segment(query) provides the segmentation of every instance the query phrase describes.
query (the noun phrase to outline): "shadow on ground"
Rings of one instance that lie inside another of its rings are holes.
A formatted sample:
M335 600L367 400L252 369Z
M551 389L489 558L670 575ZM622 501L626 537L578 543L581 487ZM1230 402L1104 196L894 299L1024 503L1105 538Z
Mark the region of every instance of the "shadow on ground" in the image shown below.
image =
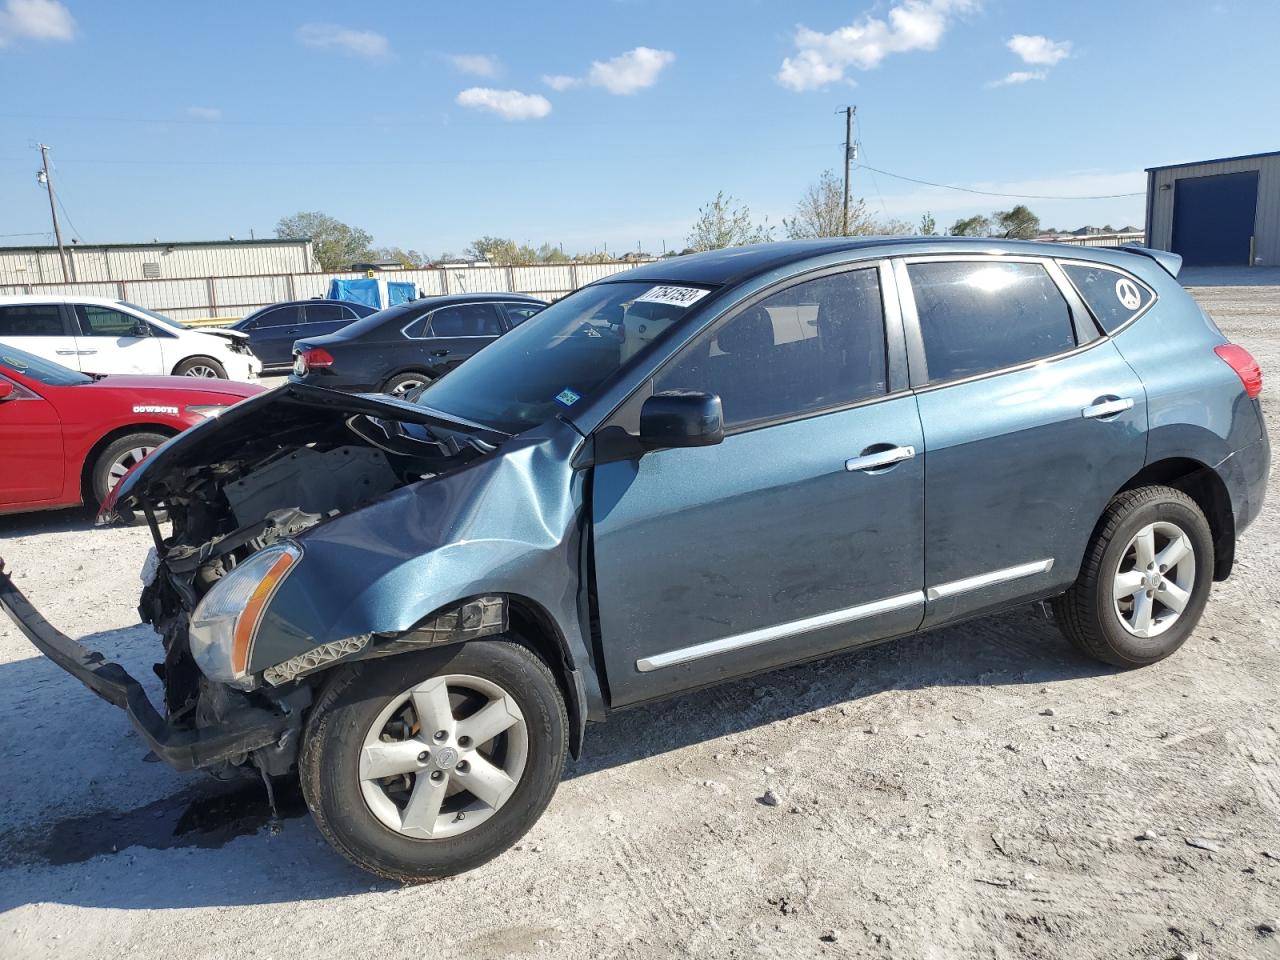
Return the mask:
M95 528L95 514L86 506L66 509L10 514L0 514L0 546L5 539L50 533L88 531Z
M0 835L0 867L9 876L0 887L0 912L32 902L51 901L122 909L167 908L290 901L333 897L370 890L370 879L330 851L308 819L296 783L276 783L278 817L273 816L263 783L252 779L223 783L195 774L186 787L167 797L135 808L87 813ZM1098 675L1109 670L1075 655L1051 625L1031 611L1019 611L711 688L617 714L608 723L589 727L584 757L568 764L564 777L572 779L648 759L691 744L743 732L817 710L853 702L884 691L1045 683ZM22 691L22 710L5 713L12 724L34 711L56 711L69 691L47 675L58 669L38 657L0 666L0 689ZM77 777L77 769L50 768L25 796L56 792L63 777ZM62 866L82 863L72 883ZM110 763L137 763L132 756L107 757ZM0 731L6 741L16 742L22 731ZM850 733L861 732L861 722L850 720ZM99 637L119 641L121 630Z

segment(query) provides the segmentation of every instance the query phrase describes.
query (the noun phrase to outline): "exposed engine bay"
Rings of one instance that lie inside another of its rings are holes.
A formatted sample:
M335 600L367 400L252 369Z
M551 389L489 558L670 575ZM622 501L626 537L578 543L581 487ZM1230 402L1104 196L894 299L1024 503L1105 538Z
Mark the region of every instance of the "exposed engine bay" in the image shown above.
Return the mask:
M203 597L226 576L263 549L364 506L398 488L450 472L493 450L501 435L486 438L467 424L453 425L432 412L421 413L408 403L290 385L247 405L258 408L250 418L240 408L228 412L237 424L212 422L176 439L122 484L123 493L113 506L120 517L141 511L151 526L157 550L144 571L139 613L162 637L165 658L155 668L164 685L166 713L170 722L197 727L215 724L240 707L304 710L310 703L310 691L304 684L278 689L254 682L239 690L208 680L193 660L188 633L192 615ZM374 414L404 414L404 421ZM292 756L287 750L280 760L286 767Z

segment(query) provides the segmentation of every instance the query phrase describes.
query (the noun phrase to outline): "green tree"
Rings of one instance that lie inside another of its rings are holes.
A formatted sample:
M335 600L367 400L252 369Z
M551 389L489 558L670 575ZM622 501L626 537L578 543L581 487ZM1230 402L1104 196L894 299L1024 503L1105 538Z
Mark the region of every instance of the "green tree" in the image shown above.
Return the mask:
M919 230L920 235L925 236L933 236L937 235L937 227L936 220L930 212L925 212L921 218Z
M817 181L808 187L795 208L793 217L783 219L783 228L788 239L805 239L844 236L843 184L830 169L822 172ZM872 233L872 222L867 213L865 201L860 198L851 198L848 225L848 235L864 235Z
M381 247L370 251L370 255L373 260L385 262L397 261L406 269L418 269L426 266L431 258L415 250L404 250L398 247Z
M366 231L346 224L319 211L297 213L281 219L274 230L278 238L311 238L313 245L313 251L322 271L333 272L347 269L351 263L369 259L372 236Z
M970 217L956 220L948 231L951 236L989 236L991 231L991 221L984 215L975 215Z
M522 266L539 262L539 253L527 244L518 245L511 239L487 236L475 240L465 252L467 257L482 258L496 266Z
M569 262L570 258L557 246L550 243L543 243L538 248L536 252L537 259L541 262L546 263L562 263Z
M713 200L698 210L699 215L685 241L693 251L705 251L772 240L772 227L768 225L767 220L757 224L752 221L749 209L746 205L737 206L738 200L720 191Z
M996 211L992 217L997 235L1005 238L1022 239L1032 239L1040 234L1040 219L1024 205L1019 204L1007 211Z

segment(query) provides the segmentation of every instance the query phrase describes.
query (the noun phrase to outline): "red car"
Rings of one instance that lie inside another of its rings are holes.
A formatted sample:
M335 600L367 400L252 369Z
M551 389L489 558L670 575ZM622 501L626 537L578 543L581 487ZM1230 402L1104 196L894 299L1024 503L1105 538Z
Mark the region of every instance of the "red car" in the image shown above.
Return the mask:
M173 376L85 375L5 344L0 344L0 513L76 506L87 502L96 506L127 471L166 439L241 400L264 390L261 386L233 381Z

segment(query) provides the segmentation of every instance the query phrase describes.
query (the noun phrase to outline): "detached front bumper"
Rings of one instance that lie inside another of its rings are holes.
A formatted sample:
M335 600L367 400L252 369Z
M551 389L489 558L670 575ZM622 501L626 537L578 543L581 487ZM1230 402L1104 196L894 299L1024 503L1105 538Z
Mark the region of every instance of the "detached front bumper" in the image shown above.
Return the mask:
M38 650L106 701L124 710L154 753L181 772L241 758L249 752L271 746L301 727L301 715L297 711L287 715L246 707L219 724L192 730L175 727L154 708L140 683L124 669L57 630L44 619L11 580L0 559L0 607Z

